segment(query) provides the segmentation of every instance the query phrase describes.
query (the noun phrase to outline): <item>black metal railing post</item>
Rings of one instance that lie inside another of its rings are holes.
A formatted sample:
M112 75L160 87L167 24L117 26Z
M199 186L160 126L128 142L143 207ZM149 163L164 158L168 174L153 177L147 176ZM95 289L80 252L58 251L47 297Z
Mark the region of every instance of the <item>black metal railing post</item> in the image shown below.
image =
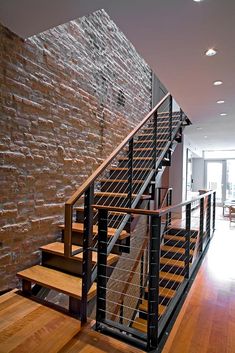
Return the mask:
M85 191L84 206L84 224L83 247L83 251L82 274L82 297L80 313L82 322L87 322L87 309L88 293L91 286L92 266L92 249L91 251L93 240L93 210L92 205L94 202L94 184L91 184L89 188Z
M153 167L154 171L156 167L157 155L157 124L158 116L158 112L157 110L154 114L153 119Z
M169 141L173 140L172 139L172 114L173 104L172 97L170 94L169 101Z
M158 314L159 292L159 284L160 262L160 249L161 221L161 217L152 214L150 222L150 229L149 252L149 273L148 296L148 304L147 337L147 349L157 348L158 344Z
M119 322L122 326L124 322L124 304L123 300L121 300L120 305L119 321Z
M206 228L207 240L211 239L210 238L211 232L211 195L212 194L208 195L207 206L207 213Z
M190 270L190 243L191 225L191 204L187 204L186 207L186 225L185 244L185 278L187 279L189 278Z
M132 204L132 200L133 182L133 147L134 143L133 138L129 141L129 145L128 162L128 206L130 209Z
M201 198L200 201L200 223L199 228L200 226L199 231L199 251L202 252L203 250L203 244L204 228L204 198Z
M140 298L142 297L144 289L144 252L141 256L140 269Z
M171 206L172 204L172 189L169 189L168 191L168 195L167 206ZM168 225L171 225L172 215L172 214L170 211L168 214Z
M213 192L213 216L212 227L214 233L215 230L215 226L216 210L216 192Z
M162 196L161 192L162 190L159 186L158 191L158 201L157 208L160 208L161 206L161 200Z
M99 329L99 324L105 320L106 316L106 295L107 273L107 260L108 230L108 211L104 209L98 211L98 250L97 273L97 290L96 313L96 329Z

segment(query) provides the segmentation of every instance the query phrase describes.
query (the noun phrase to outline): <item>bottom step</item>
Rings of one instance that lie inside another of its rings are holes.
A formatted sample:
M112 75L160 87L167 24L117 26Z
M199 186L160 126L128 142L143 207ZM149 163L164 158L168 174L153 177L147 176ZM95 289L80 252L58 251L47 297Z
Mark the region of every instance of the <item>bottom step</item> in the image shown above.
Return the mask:
M18 277L29 282L35 283L47 288L52 289L65 294L71 297L81 300L82 296L82 279L78 277L45 267L37 265L22 271L17 274ZM96 284L93 284L88 294L88 300L92 299L96 294Z

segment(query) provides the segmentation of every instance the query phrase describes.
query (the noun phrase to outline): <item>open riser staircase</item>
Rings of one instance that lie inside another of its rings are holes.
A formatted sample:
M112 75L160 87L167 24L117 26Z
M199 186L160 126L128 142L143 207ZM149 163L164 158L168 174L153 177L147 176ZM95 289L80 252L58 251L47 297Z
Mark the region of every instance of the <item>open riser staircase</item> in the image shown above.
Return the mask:
M21 271L18 275L22 280L22 289L25 295L38 296L42 300L46 298L48 291L52 289L67 295L69 299L68 311L80 318L82 322L86 322L89 302L93 304L97 297L97 328L101 329L100 325L104 318L106 309L106 293L102 300L99 293L103 295L109 282L122 280L118 274L119 267L125 267L125 273L129 272L130 281L124 278L122 288L117 287L122 298L129 295L133 273L138 269L141 273L140 286L133 308L127 312L131 319L127 324L122 314L119 323L125 323L129 337L142 337L148 350L151 333L149 315L149 302L151 301L149 260L151 256L151 216L128 211L139 210L148 211L171 205L171 189L167 191L162 201L158 196L157 187L166 166L170 166L173 151L181 140L183 128L190 122L182 110L173 112L173 99L169 93L161 101L125 139L118 147L71 197L65 204L65 223L60 225L62 240L41 247L42 257L41 264ZM194 254L198 247L199 237L206 232L195 230L189 232L181 227L173 227L171 221L171 212L162 217L157 241L160 242L160 270L159 274L160 288L156 299L159 304L158 318L164 316L168 306L173 300L181 283L188 274L186 270L193 262ZM110 327L117 323L116 317L124 310L123 300L115 303L115 285L113 290L113 312L109 321ZM186 261L185 243L190 243L189 260ZM133 262L126 267L129 258ZM105 241L101 238L105 234Z

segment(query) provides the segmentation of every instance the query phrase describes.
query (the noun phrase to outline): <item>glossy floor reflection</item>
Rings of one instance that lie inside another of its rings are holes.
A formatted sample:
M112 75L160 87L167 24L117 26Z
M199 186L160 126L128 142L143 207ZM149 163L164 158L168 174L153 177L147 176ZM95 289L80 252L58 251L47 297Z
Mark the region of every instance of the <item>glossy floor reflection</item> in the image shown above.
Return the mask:
M221 210L218 210L217 215L216 230L208 251L187 298L171 332L162 353L235 353L235 222L230 224L228 218L221 217Z

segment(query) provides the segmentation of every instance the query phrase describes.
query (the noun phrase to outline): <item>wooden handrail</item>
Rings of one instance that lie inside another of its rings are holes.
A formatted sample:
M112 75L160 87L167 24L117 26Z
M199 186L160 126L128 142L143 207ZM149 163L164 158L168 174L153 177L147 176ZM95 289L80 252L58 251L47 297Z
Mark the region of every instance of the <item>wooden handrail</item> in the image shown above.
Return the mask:
M163 98L147 115L137 126L120 144L111 154L95 171L78 189L66 202L67 205L71 205L72 206L84 193L88 188L96 179L106 168L118 154L122 149L133 137L144 125L151 117L155 112L170 95L170 93L167 93Z
M101 209L105 209L109 211L120 212L126 213L128 214L132 214L151 215L155 215L162 216L166 214L174 209L185 206L191 203L199 200L213 194L216 191L210 191L190 200L182 202L182 203L166 207L156 210L136 209L130 208L116 207L108 206L96 205L92 205L92 207L98 210Z

